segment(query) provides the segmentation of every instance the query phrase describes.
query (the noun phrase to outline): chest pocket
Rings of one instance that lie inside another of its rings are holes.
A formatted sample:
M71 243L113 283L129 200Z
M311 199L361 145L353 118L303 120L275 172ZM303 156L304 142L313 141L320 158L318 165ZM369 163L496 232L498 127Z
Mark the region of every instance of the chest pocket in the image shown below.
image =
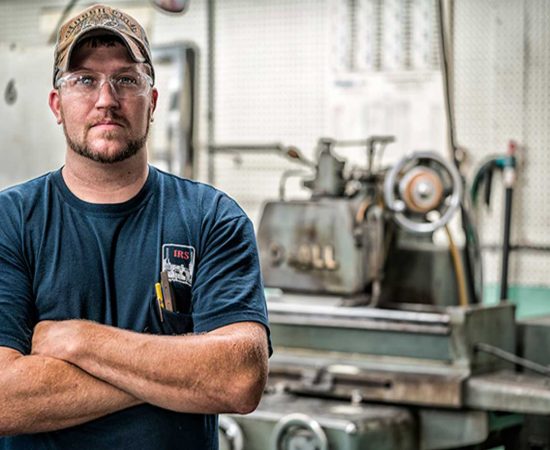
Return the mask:
M154 334L169 335L179 335L191 333L193 332L193 321L191 313L172 312L162 308L162 321L161 318L161 311L156 296L151 299L149 306L149 326L147 327L147 331Z

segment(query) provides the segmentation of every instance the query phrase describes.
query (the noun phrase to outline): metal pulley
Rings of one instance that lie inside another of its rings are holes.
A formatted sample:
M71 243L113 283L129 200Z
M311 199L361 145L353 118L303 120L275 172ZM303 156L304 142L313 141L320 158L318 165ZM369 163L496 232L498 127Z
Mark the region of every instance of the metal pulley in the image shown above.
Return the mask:
M428 167L415 167L405 174L399 183L399 192L403 201L408 209L416 213L427 213L440 205L443 199L443 183L441 179L435 171Z
M459 207L462 196L462 180L456 167L448 163L437 154L430 152L416 152L405 157L392 167L385 177L384 186L384 198L387 208L393 212L395 221L406 230L416 233L430 233L447 224Z

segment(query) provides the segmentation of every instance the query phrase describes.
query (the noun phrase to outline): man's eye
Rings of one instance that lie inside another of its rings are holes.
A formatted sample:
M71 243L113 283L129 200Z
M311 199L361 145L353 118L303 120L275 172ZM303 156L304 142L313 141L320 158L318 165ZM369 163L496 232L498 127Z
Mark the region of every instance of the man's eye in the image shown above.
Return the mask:
M121 75L116 78L116 84L120 86L129 87L133 87L138 85L139 84L139 80L137 76L129 75Z
M95 77L94 77L90 75L81 75L77 77L76 77L73 81L75 85L85 87L91 87L95 86L97 82Z

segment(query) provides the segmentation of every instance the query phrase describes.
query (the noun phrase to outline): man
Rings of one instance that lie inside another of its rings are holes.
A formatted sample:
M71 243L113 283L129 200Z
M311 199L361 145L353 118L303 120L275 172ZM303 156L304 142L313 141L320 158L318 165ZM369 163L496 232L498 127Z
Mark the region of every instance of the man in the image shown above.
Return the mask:
M61 27L55 51L54 86L48 102L67 139L66 161L63 168L0 193L0 435L0 449L217 449L217 412L249 413L257 406L267 377L268 340L266 311L252 226L235 202L212 187L163 173L147 164L146 138L157 100L150 50L144 30L132 17L106 6L94 5Z

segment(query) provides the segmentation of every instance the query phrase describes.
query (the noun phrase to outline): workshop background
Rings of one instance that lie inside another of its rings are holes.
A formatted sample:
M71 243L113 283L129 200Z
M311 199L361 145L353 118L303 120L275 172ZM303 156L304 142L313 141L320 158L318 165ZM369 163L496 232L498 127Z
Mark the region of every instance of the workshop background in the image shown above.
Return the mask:
M442 65L438 1L422 0L192 0L185 15L167 15L152 7L150 1L110 0L104 3L126 10L146 27L152 44L160 96L149 145L151 162L167 171L211 183L235 197L258 227L265 202L279 198L283 176L286 199L308 199L311 193L301 185L303 176L313 175L314 169L286 159L280 150L293 145L309 160L317 158L319 138L361 142L371 136L390 135L396 139L376 156L378 166L391 166L413 151L432 151L452 162ZM517 161L513 199L508 298L517 305L516 318L523 319L550 312L550 202L545 200L550 187L550 133L548 125L550 117L550 2L546 0L442 0L453 8L447 16L451 57L447 68L455 124L454 132L463 168L470 184L477 170L495 155L504 155L514 141ZM66 146L62 132L46 103L51 86L55 31L61 18L93 3L88 1L42 0L0 0L0 189L62 166ZM428 372L440 363L443 344L432 345L451 328L466 342L484 333L509 344L513 326L493 332L483 310L470 328L467 312L458 324L454 315L446 312L438 320L392 315L383 316L393 328L418 326L420 340L428 328L434 340L424 346L411 339L388 340L389 358L416 355ZM493 177L489 208L480 203L476 209L483 266L483 304L497 304L501 272L505 186L501 172ZM453 411L423 411L425 423L444 425L423 430L424 448L437 448L445 439L459 441L461 432L444 427ZM384 338L376 337L375 314L368 310L356 315L368 322L364 353L373 352L384 364ZM364 143L332 149L351 166L364 167L367 159ZM465 359L476 370L485 370L486 361L463 344L449 359L462 371ZM467 415L486 398L476 399L476 384L472 382L464 420L464 437L481 424ZM342 326L343 346L353 347L359 339L348 338L345 311L334 328ZM458 223L450 224L459 247L466 239ZM504 308L496 312L499 323L515 325ZM489 419L493 431L509 426L516 418L506 425L497 424L499 415ZM437 230L432 239L448 246L443 230ZM329 347L342 344L332 336L321 343ZM324 374L318 373L309 382L315 389ZM527 386L529 404L539 393ZM300 319L286 318L276 326L283 327ZM405 398L405 404L425 401L421 388L418 401ZM349 383L377 384L367 377ZM531 349L539 347L537 335L528 342ZM309 339L294 329L297 343ZM390 382L400 390L402 380L397 377ZM540 427L547 436L547 420ZM536 368L548 377L547 368Z
M113 0L108 3L126 9L145 24L154 47L177 51L182 46L194 48L196 70L193 136L194 150L189 160L166 166L167 141L173 128L174 93L183 88L170 75L181 68L174 56L158 70L161 101L152 136L152 161L160 166L194 177L214 184L234 196L257 224L264 200L277 198L279 178L293 164L273 153L208 153L207 144L295 145L307 156L313 156L318 138L361 139L377 134L394 134L397 141L386 149L384 161L390 163L415 150L432 150L448 157L435 2L428 0L232 0L216 1L194 0L185 16L167 16L144 1ZM461 0L454 3L452 37L454 55L451 69L454 91L457 143L468 152L472 172L489 154L504 153L511 138L519 144L519 178L515 189L511 240L513 251L510 261L510 299L526 299L518 311L521 316L547 309L550 265L550 235L546 232L550 219L550 203L544 200L550 182L548 177L550 137L548 129L550 89L550 65L548 55L550 4L545 0ZM51 75L52 33L68 2L57 0L1 0L0 5L0 85L4 95L0 107L0 186L7 186L57 167L63 162L64 140L46 104ZM494 301L497 295L502 228L502 183L495 179L490 209L482 209L479 220L483 248L485 301ZM300 198L306 195L297 177L288 181L287 197ZM365 160L363 148L342 149L338 152L360 165ZM81 1L74 8L82 8L91 2Z

